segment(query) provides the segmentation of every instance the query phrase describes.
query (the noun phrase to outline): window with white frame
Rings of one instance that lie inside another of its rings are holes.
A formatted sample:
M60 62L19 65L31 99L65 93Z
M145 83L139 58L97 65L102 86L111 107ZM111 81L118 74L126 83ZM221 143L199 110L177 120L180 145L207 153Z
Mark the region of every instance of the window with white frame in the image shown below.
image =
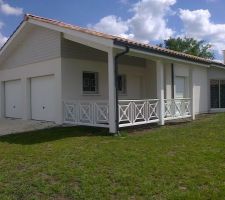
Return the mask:
M175 94L175 98L185 98L186 94L185 88L186 90L185 83L185 77L181 76L176 76L175 79L175 89L176 87Z
M83 72L83 93L86 94L98 94L99 90L98 92L98 72L85 72L87 71Z
M118 75L118 81L117 79L118 83L118 90L119 94L126 94L126 92L127 88L125 87L127 87L126 84L126 76L124 75Z
M211 104L211 108L225 108L225 80L211 80L210 83L210 96Z

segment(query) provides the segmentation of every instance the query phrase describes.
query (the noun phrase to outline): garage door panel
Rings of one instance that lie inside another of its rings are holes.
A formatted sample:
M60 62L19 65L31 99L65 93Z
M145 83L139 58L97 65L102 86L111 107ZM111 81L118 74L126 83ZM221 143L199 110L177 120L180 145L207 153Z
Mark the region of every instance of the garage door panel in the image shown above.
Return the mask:
M54 121L55 93L55 91L54 76L45 76L41 77L33 78L31 80L31 105L32 119L38 120L49 121Z
M13 81L9 81L5 82L5 115L6 117L15 118L22 118L22 89L21 80L15 80Z

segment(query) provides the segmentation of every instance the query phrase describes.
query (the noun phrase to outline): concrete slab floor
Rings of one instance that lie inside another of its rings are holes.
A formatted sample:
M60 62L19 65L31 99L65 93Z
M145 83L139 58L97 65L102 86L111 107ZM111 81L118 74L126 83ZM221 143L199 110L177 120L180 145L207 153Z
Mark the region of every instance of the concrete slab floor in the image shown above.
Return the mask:
M39 130L48 128L55 127L56 125L55 123L51 122L46 122L30 120L13 119L9 118L0 118L0 136L9 134L26 132L31 131Z

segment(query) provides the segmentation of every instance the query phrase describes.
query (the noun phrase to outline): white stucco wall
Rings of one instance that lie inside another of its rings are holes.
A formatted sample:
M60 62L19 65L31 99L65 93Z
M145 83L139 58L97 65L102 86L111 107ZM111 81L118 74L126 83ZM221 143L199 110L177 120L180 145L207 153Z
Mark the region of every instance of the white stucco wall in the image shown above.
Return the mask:
M108 86L107 79L107 67L105 63L99 62L88 61L73 59L62 58L62 92L63 100L91 100L89 99L96 100L107 100L108 96L106 92ZM82 72L84 71L97 72L99 73L99 94L93 95L83 95L82 86Z
M207 113L208 111L209 102L208 99L208 74L207 70L209 70L205 67L203 67L193 66L193 74L194 92L194 109L196 114L203 113Z
M218 68L214 67L212 67L208 69L208 74L209 80L212 79L221 80L225 80L225 69Z
M145 82L144 82L146 87L145 88L144 98L155 99L157 98L157 86L156 82L157 84L156 75L156 63L150 60L147 60L146 65L146 67L144 77Z
M107 53L102 52L98 50L64 39L62 41L62 68L63 90L63 96L64 100L108 100L108 61ZM150 61L146 64L147 63L145 59L136 57L129 56L124 56L119 59L119 74L126 75L127 87L126 93L119 96L120 99L135 99L152 98L156 98L156 87L155 83L156 77L155 66L154 62ZM82 71L91 71L99 73L99 94L95 95L84 95L82 89Z
M172 73L171 64L168 64L168 63L164 65L164 98L167 99L171 99L172 97Z
M108 100L108 73L107 64L108 63L104 62L85 60L74 59L62 58L62 95L64 100ZM119 99L138 99L149 98L149 94L146 89L147 85L145 83L152 79L145 79L146 75L146 67L137 67L125 65L119 65L119 74L123 74L126 75L127 85L127 93L124 95L120 95ZM98 72L99 74L99 94L89 95L83 94L82 87L82 75L83 71ZM152 72L149 77L154 76Z
M174 74L175 76L179 76L188 77L189 75L189 73L190 65L181 64L175 63L174 66Z

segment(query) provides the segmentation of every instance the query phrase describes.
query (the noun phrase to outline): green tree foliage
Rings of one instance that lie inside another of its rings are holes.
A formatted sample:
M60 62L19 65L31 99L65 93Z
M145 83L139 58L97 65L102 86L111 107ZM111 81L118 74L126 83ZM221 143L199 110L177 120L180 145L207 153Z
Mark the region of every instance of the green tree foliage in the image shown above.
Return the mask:
M211 50L212 45L211 45L205 42L207 41L202 40L198 41L193 38L184 37L186 38L177 37L179 38L171 38L167 40L164 40L164 43L159 44L158 46L177 51L200 57L208 59L214 59L214 54Z

